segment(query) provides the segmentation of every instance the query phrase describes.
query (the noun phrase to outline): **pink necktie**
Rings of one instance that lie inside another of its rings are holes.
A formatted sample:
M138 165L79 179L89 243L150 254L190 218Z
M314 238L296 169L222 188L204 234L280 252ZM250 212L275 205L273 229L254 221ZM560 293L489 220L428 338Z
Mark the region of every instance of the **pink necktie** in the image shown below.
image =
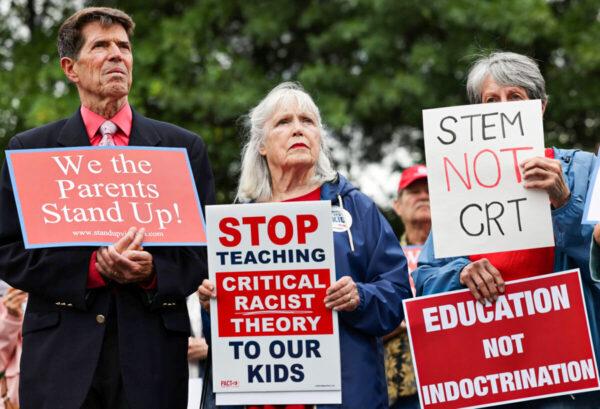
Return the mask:
M101 125L99 130L102 136L99 146L115 146L114 139L113 141L113 136L117 130L117 126L111 121L107 120Z

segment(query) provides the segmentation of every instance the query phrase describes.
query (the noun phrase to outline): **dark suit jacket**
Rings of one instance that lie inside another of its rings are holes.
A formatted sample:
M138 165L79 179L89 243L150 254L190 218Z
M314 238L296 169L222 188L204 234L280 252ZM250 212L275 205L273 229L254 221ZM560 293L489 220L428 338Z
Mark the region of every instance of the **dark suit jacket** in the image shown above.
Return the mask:
M92 247L70 247L24 250L14 197L6 164L2 169L0 192L0 277L15 287L22 289L30 294L24 321L20 396L22 409L79 409L89 389L100 353L105 327L98 319L98 315L107 315L112 291L116 300L120 363L125 392L131 409L173 409L186 408L188 379L187 360L187 346L190 329L185 297L195 291L207 272L205 247L153 247L148 250L152 255L157 276L157 290L149 292L143 291L137 284L88 290L86 286ZM146 118L134 112L129 145L148 146L183 147L187 150L202 206L214 203L214 182L204 143L197 135L176 126ZM79 110L72 117L18 134L9 141L9 149L47 148L90 145Z

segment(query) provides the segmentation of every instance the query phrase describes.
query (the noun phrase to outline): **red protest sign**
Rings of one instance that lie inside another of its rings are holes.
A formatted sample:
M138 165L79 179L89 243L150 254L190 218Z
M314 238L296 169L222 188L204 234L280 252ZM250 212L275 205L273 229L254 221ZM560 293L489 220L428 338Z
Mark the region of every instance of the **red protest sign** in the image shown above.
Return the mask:
M205 245L206 240L202 214L186 151L182 148L127 147L107 148L84 147L80 148L23 150L7 151L6 155L26 248L84 245L105 245L114 243L132 226L146 229L145 245Z
M508 402L529 400L536 398L592 390L600 387L578 270L507 282L505 293L493 304L482 305L475 300L468 290L463 290L405 301L405 309L419 389L422 408L449 408L486 407Z
M329 269L314 269L310 270L300 270L245 272L216 272L217 293L226 295L219 301L219 336L224 337L235 337L246 336L333 334L333 316L322 301L326 295L326 290L331 284Z

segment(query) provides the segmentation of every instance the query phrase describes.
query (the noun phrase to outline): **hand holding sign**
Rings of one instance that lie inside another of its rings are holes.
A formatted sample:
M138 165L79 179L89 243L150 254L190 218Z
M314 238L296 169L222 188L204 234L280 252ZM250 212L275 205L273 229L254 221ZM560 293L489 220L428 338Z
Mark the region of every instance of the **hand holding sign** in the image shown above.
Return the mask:
M202 283L197 290L200 303L203 309L210 312L210 298L216 298L215 286L213 282L205 278Z
M566 203L570 196L570 191L565 182L560 161L553 159L542 157L535 157L523 161L520 166L524 181L524 187L529 189L536 188L545 190L548 194L553 208L560 208Z
M490 302L496 301L499 294L504 292L504 281L500 273L488 260L484 258L471 263L464 267L460 274L459 280L462 285L466 285L470 290L474 297L480 302L485 305L487 300Z
M326 308L330 308L336 311L353 311L360 305L360 300L356 284L350 276L344 276L327 289L327 295L325 299Z
M152 275L153 269L152 255L142 248L145 230L131 227L125 236L109 247L102 247L97 252L97 259L96 268L104 277L122 284L145 281Z

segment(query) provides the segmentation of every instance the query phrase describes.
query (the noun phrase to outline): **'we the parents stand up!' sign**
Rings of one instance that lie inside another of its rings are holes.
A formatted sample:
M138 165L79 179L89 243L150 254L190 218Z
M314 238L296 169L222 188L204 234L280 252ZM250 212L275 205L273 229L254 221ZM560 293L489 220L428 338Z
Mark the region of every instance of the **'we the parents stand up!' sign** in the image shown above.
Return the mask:
M7 151L6 155L19 214L25 247L30 248L87 245L91 246L112 244L127 232L128 228L133 226L146 229L145 245L205 245L206 240L202 213L186 150L181 148L122 147L114 148L82 147Z

